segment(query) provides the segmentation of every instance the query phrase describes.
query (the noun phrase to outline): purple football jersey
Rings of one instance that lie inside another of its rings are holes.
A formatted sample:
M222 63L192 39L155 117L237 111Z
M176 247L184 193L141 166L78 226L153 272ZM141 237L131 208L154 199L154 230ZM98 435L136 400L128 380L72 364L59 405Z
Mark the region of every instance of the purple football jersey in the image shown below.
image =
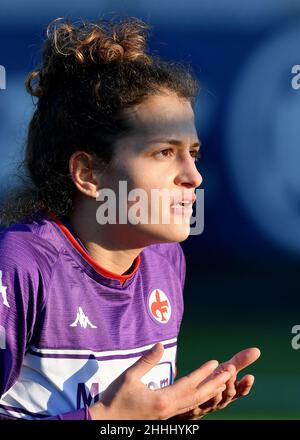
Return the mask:
M185 258L179 243L166 243L147 246L139 255L126 275L116 275L104 269L92 259L66 220L59 220L45 215L34 220L13 225L0 234L0 416L30 419L90 419L88 407L101 399L105 390L121 373L133 364L157 342L162 342L164 346L164 355L158 364L141 379L152 390L173 384L176 358L177 340L183 313L183 290L185 275Z

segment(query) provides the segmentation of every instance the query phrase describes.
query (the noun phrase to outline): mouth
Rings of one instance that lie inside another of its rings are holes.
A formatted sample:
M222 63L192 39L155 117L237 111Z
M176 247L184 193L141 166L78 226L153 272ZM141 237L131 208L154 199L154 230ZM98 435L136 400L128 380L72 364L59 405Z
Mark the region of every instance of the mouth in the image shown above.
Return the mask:
M188 216L192 215L193 211L192 207L193 203L192 201L186 200L182 200L182 201L175 204L171 205L171 211L175 214L181 215Z
M197 195L193 194L191 196L184 198L186 199L179 200L171 205L171 209L174 213L182 215L191 215L193 211L192 207L194 203L196 200L196 196Z

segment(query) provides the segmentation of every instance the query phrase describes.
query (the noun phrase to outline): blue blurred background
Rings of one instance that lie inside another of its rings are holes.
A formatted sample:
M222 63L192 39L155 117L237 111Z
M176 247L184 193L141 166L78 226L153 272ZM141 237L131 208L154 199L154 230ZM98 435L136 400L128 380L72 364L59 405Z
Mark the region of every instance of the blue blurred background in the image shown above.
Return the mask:
M210 358L225 360L234 353L249 346L259 346L262 352L261 359L249 371L257 377L252 395L221 412L210 415L210 419L300 418L300 351L291 349L292 327L300 322L299 276L300 246L300 91L292 88L292 66L300 64L300 0L185 0L154 0L150 2L135 0L94 1L56 0L45 2L34 0L2 0L0 8L0 64L6 68L6 90L0 90L0 202L16 180L15 173L23 152L27 125L33 110L32 100L25 92L23 84L26 74L38 64L47 24L56 17L97 19L115 12L141 18L152 25L150 49L164 58L190 64L200 80L201 90L196 108L198 134L203 143L202 157L198 166L204 178L205 202L205 228L203 234L190 237L182 244L187 258L187 277L185 293L185 314L179 343L178 364L180 377Z

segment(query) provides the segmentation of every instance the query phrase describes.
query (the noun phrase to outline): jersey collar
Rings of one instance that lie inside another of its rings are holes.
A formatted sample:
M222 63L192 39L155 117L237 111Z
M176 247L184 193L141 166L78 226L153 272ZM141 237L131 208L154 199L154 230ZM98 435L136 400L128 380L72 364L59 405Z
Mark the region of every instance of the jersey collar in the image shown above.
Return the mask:
M68 240L72 246L84 259L89 265L93 267L96 272L106 278L113 280L118 280L122 287L126 281L132 278L137 271L139 267L140 263L140 256L138 255L135 259L130 273L125 275L120 275L109 271L100 265L91 257L77 238L73 235L74 231L71 232L64 222L56 216L54 212L49 212L51 218L59 228L60 230Z

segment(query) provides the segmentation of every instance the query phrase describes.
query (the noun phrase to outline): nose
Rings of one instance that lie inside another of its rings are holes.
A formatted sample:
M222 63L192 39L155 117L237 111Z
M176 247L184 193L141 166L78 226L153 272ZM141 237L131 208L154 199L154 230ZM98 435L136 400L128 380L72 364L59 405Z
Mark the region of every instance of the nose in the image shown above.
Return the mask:
M180 164L180 168L175 178L174 183L177 185L182 185L188 188L196 188L201 185L203 179L197 168L193 158L189 154L188 158L182 160Z

